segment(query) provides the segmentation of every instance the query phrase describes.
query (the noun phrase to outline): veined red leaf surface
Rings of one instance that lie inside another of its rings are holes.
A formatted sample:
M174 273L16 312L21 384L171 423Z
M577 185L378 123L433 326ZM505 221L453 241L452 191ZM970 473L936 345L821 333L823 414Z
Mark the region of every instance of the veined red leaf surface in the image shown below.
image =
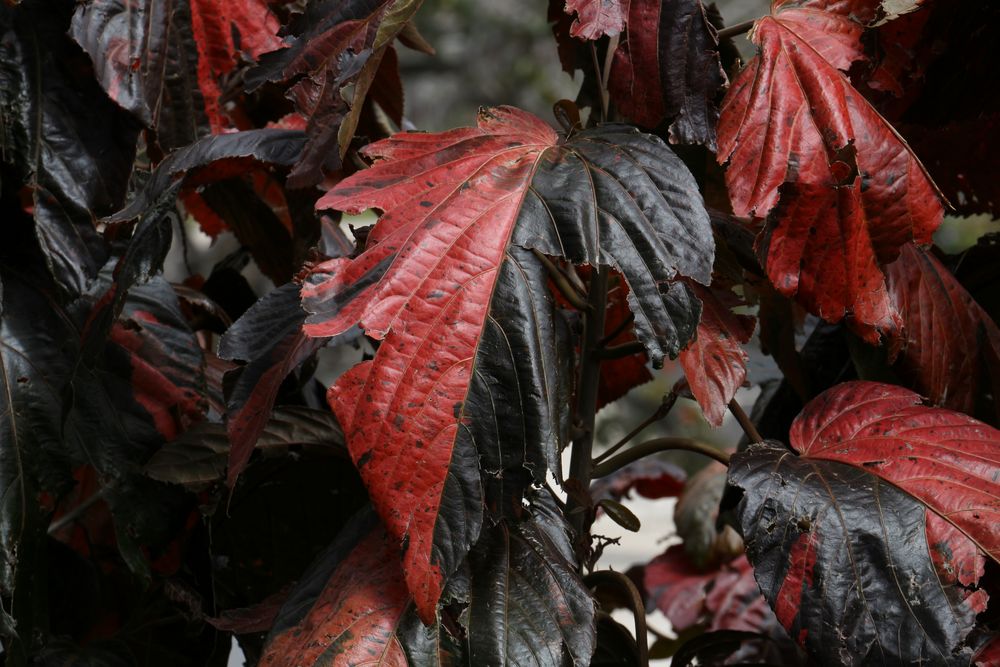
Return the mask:
M671 142L703 144L715 150L715 127L718 119L717 96L727 80L720 64L717 37L700 0L678 0L670 3L657 0L625 0L624 6L627 17L626 37L615 52L609 84L609 91L615 104L625 116L645 127L654 128L665 119L670 120Z
M899 323L888 298L880 264L892 261L903 243L928 244L943 215L943 202L925 170L903 139L850 84L842 70L861 57L859 20L872 15L872 2L775 3L771 15L757 21L751 35L760 52L736 78L723 104L719 126L719 162L728 164L726 177L734 212L739 216L764 217L781 202L769 221L766 240L762 243L768 276L782 293L799 298L807 308L832 322L847 316L864 338L877 342L880 333L893 335Z
M555 132L531 114L503 107L481 111L479 126L435 134L402 133L365 149L375 166L338 184L318 204L355 213L373 207L385 212L369 236L367 250L356 259L335 259L317 267L303 288L308 335L335 336L359 323L368 335L383 339L375 359L353 368L330 389L329 399L346 432L352 456L391 535L403 543L405 573L423 619L433 619L443 579L456 567L478 535L484 503L501 515L530 477L559 469L558 452L567 435L568 396L565 327L548 290L544 267L525 247L580 263L614 265L630 284L629 304L636 316L636 330L655 363L675 353L692 332L698 305L685 286L673 280L680 274L708 282L713 251L709 222L693 179L676 156L658 139L618 125L584 131L561 143Z
M575 12L576 16L570 28L570 34L574 37L586 40L596 40L603 36L617 35L622 29L627 11L623 5L623 0L565 0L565 12L571 15Z
M349 667L362 664L383 667L408 667L407 650L428 642L435 631L425 628L413 614L412 601L400 571L397 548L381 527L372 513L368 512L352 522L293 589L276 617L260 661L263 667L311 667L318 665Z
M976 543L991 558L1000 561L1000 501L996 496L1000 474L1000 431L962 414L945 409L925 407L920 396L906 389L869 382L846 383L824 393L807 406L793 424L790 433L791 444L804 456L853 464L876 474L918 499Z
M1000 329L951 273L933 254L912 245L903 246L899 259L887 267L890 292L906 326L898 365L907 377L912 379L914 388L929 397L934 404L969 414L974 413L989 355L1000 355Z
M702 316L698 326L696 337L679 355L679 360L684 370L685 377L708 422L714 426L720 426L728 408L729 403L746 378L746 364L748 357L742 346L752 337L755 326L754 317L732 313L731 307L740 303L732 292L721 290L711 290L698 285L691 285L703 305Z
M856 665L867 660L910 662L921 659L936 664L968 664L973 649L965 641L988 597L977 585L987 558L998 559L998 478L1000 474L1000 431L951 410L923 406L919 395L899 387L869 382L848 382L832 388L808 404L790 428L790 442L799 455L774 444L761 444L733 456L728 481L744 490L738 513L749 557L762 590L791 636L815 654ZM859 563L873 564L862 572Z

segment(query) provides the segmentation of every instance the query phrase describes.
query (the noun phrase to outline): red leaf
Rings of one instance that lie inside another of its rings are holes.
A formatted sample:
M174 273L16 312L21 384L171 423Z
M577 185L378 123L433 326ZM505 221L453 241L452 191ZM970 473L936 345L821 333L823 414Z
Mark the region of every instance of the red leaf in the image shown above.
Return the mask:
M933 404L970 414L974 412L990 354L1000 354L1000 330L991 318L934 255L911 245L903 246L899 259L886 268L891 294L905 324L899 367L915 389L928 396Z
M657 0L625 0L627 16L626 38L615 52L608 89L619 110L627 117L642 126L654 128L665 119L671 120L670 137L672 142L703 144L715 150L715 126L718 119L717 95L727 81L720 64L716 32L710 23L700 0L679 0L664 3Z
M621 358L604 360L600 367L600 383L598 391L598 410L620 398L632 389L653 379L648 367L647 354L643 351ZM614 337L606 341L607 346L615 346L635 342L637 338L633 327L627 324L632 312L628 304L628 286L620 274L614 273L611 278L613 286L609 288L605 321L605 335L609 336L618 332ZM582 272L587 267L580 267Z
M652 603L670 620L674 632L679 633L704 623L708 630L739 630L753 632L766 632L775 627L775 618L761 594L753 577L753 571L745 556L703 572L695 567L681 545L674 545L647 565L644 570L644 586Z
M398 551L379 526L365 537L337 564L323 586L322 591L303 617L289 627L279 615L275 630L269 638L260 661L261 667L308 666L321 664L340 665L370 665L407 667L408 663L403 647L396 634L410 604L410 598L398 564Z
M375 360L351 368L330 390L329 399L348 437L350 450L390 534L408 544L403 563L409 585L425 621L433 619L443 576L431 553L438 510L452 458L452 444L459 430L476 350L488 312L488 305L519 209L541 152L557 143L552 129L523 112L502 108L482 117L478 128L455 130L442 136L405 134L369 147L368 154L381 160L380 166L356 175L325 195L317 205L356 213L373 207L387 211L369 237L369 249L357 259L333 259L317 269L331 276L319 285L304 285L303 298L316 299L359 285L363 291L331 317L305 324L308 335L338 336L359 321L369 335L384 339ZM399 476L400 443L411 443L407 457L419 467L419 474ZM440 148L473 141L475 149L459 156ZM407 211L415 205L427 212L421 216ZM386 263L393 262L393 271L385 273Z
M934 184L904 141L852 86L840 71L862 56L858 42L861 29L854 18L868 16L872 2L818 3L779 11L791 2L782 2L756 24L751 35L761 51L737 78L723 103L719 127L719 161L728 163L726 177L735 214L764 217L782 200L769 225L770 241L765 244L767 273L781 293L798 296L808 308L832 322L848 315L867 340L876 341L879 332L893 334L897 321L888 300L879 264L893 260L906 242L929 243L944 213ZM832 285L827 285L828 275L836 277Z
M565 13L570 14L576 13L577 17L570 28L570 34L574 37L586 40L596 40L605 35L609 36L616 35L621 31L625 20L625 10L622 6L622 0L565 0Z
M559 469L558 449L568 430L565 346L541 265L524 246L590 265L614 263L628 282L638 335L655 361L676 352L689 335L695 304L676 274L708 275L708 224L689 174L661 141L630 128L608 126L578 133L561 145L550 127L525 112L503 107L481 111L479 126L434 135L403 133L365 148L376 164L340 183L317 204L355 213L372 207L385 212L368 236L366 252L353 259L335 259L318 266L302 288L309 336L333 336L359 324L369 336L382 340L375 358L350 370L331 388L328 398L346 432L352 457L390 534L404 544L404 571L422 618L433 619L443 577L456 567L478 534L483 504L502 515L519 506L518 481ZM480 348L497 353L478 356ZM642 244L627 241L642 235Z
M920 396L903 388L871 382L852 382L839 385L815 398L793 422L790 433L790 444L804 456L851 464L882 478L910 494L978 545L991 559L1000 560L1000 506L996 494L996 480L1000 475L1000 431L959 413L922 405Z
M219 104L223 93L220 82L224 76L232 72L241 61L254 61L264 53L281 48L283 42L277 35L280 25L278 20L271 12L265 0L191 0L190 7L192 28L198 53L197 71L199 84L205 99L205 108L213 135L233 127L233 123Z
M748 357L742 346L752 338L755 322L753 317L733 314L731 307L740 303L732 292L723 290L711 290L692 283L693 290L703 304L702 317L699 323L696 338L680 353L679 357L686 379L708 422L716 427L721 425L729 403L746 378L746 364Z

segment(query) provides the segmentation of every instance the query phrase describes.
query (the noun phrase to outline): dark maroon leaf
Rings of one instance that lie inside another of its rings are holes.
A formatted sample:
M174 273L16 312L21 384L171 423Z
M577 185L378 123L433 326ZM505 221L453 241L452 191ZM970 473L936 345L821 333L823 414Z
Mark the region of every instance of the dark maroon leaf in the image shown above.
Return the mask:
M660 140L617 125L581 132L563 144L549 127L524 112L505 107L481 111L480 126L435 135L403 133L364 149L376 164L337 185L318 204L356 213L372 206L385 212L368 237L366 251L354 259L336 259L316 267L303 289L304 303L311 314L304 329L312 336L340 335L360 322L368 336L383 339L374 360L352 368L330 391L330 400L347 434L350 451L391 534L406 544L404 569L424 620L431 620L444 577L455 569L478 534L484 501L478 459L487 479L520 481L559 468L558 453L566 437L567 373L561 370L567 346L558 342L564 324L556 315L543 266L524 246L579 263L615 265L628 280L638 336L648 347L654 364L675 353L690 334L697 305L687 288L673 281L681 273L707 282L713 251L708 220L689 173ZM417 451L420 463L401 478L396 461ZM489 483L487 507L509 507L506 490L496 497Z
M921 406L919 396L899 387L857 381L838 385L811 402L793 424L790 439L800 456L774 444L757 445L732 457L729 482L745 490L738 512L748 552L761 588L785 628L818 659L851 665L864 660L895 661L925 660L939 664L968 664L972 650L964 643L978 612L985 608L985 592L975 588L982 571L982 555L997 558L996 523L986 518L995 513L996 477L1000 467L1000 432L959 413Z
M1000 379L988 374L990 355L1000 355L1000 331L990 317L935 256L912 245L903 246L899 259L886 268L891 295L905 323L898 366L913 388L929 397L933 404L970 414L974 413L978 396L986 384L995 396L1000 389L995 384Z
M789 651L787 646L770 636L751 632L722 630L701 634L684 643L673 657L671 663L672 667L695 667L699 665L724 665L728 664L749 665L765 665L769 667L788 666L801 666L814 664L800 658L794 651Z
M114 0L94 0L78 6L72 22L71 35L91 58L99 82L111 98L149 127L155 129L159 143L167 150L187 144L209 133L204 94L197 82L198 54L191 28L190 6L187 0L161 2Z
M625 36L615 53L608 89L616 106L627 117L643 127L653 128L668 120L671 143L700 144L715 150L715 128L719 115L717 100L727 80L720 64L717 35L700 0L682 0L665 3L655 0L625 0L626 23Z
M115 282L105 294L100 307L92 314L87 333L89 347L100 347L105 335L124 303L129 290L136 284L147 280L161 269L173 236L169 214L175 210L177 196L181 188L192 181L211 182L222 180L245 169L247 164L269 164L287 166L293 163L301 151L304 141L303 133L295 131L264 129L207 137L177 151L161 162L144 187L123 209L105 219L109 223L120 223L138 219L131 239L115 270Z
M679 355L679 360L684 371L685 377L708 422L714 426L721 426L730 402L746 379L746 364L749 357L742 347L752 337L756 322L752 316L733 314L732 307L743 305L734 293L723 288L709 289L692 283L693 290L702 303L702 314L695 337Z
M595 649L595 613L593 599L576 570L574 553L568 527L559 513L550 503L538 503L533 518L514 524L501 523L485 533L470 555L471 579L467 625L470 664L492 665L497 664L522 665L529 667L556 667L567 664L588 664Z
M144 468L146 474L156 480L184 485L194 489L201 489L224 479L230 451L230 439L224 425L210 422L203 422L194 426L156 452ZM254 448L263 450L296 446L305 446L321 449L335 456L347 458L347 453L341 430L332 414L326 411L294 406L285 406L274 409L254 444Z
M108 251L94 225L95 217L109 213L121 205L131 170L139 127L111 102L89 76L87 59L65 34L72 8L69 3L32 0L13 8L0 6L0 62L0 114L2 118L2 160L15 164L15 171L29 185L34 201L35 233L52 274L72 295L83 293L108 258Z
M6 408L0 411L0 486L4 491L0 496L0 593L4 602L0 615L0 626L8 633L14 624L32 625L32 598L39 595L38 585L44 583L31 566L31 559L45 536L44 511L39 500L39 491L60 488L68 478L68 467L62 448L61 419L64 408L63 393L71 367L61 347L74 333L59 317L46 296L21 280L5 274L1 285L0 328L0 395Z
M289 176L289 183L293 188L319 184L325 171L337 170L355 132L363 105L389 47L421 4L422 0L391 2L387 0L352 0L348 2L325 0L311 4L291 27L291 36L286 38L286 47L262 56L259 66L247 75L247 85L252 91L266 82L279 82L289 87L287 94L299 112L308 118L307 132L309 140L298 163ZM344 88L354 86L349 99L345 99Z
M647 457L631 463L612 474L594 481L591 485L590 492L594 502L604 498L619 500L629 495L632 490L644 497L653 499L679 496L684 488L688 476L682 468L663 459Z
M237 374L227 397L226 426L230 443L227 483L232 486L248 461L255 445L266 427L283 381L303 362L329 342L324 338L310 338L301 332L306 315L299 302L299 285L289 283L264 296L227 330L220 343L219 354L222 358L247 362L243 368L233 372ZM346 342L361 334L357 330L340 335L339 342Z

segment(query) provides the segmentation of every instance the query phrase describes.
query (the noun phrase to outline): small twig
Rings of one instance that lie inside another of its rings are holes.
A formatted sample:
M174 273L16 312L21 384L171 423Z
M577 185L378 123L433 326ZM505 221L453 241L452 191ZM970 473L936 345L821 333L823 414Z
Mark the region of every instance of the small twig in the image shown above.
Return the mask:
M717 35L719 41L740 35L749 31L759 19L753 19L744 21L718 31Z
M626 357L646 351L645 344L635 341L615 346L607 347L602 347L595 350L595 354L598 358L603 360L618 359Z
M535 256L544 266L553 282L567 301L575 308L588 313L592 308L591 304L574 288L567 279L565 274L545 255L536 249L531 250Z
M664 396L660 404L655 411L634 428L625 436L600 455L595 458L594 462L596 466L609 458L647 427L656 422L661 420L667 416L675 404L678 396L676 392L672 390Z
M730 455L704 443L690 438L678 437L663 437L643 442L617 455L594 466L592 470L592 478L595 479L607 476L631 463L654 453L677 450L694 452L707 456L728 466Z
M601 101L601 122L607 122L609 102L609 97L607 89L603 79L602 70L597 55L595 44L592 40L589 44L591 57L596 79L598 84Z
M91 495L71 510L58 519L51 522L47 530L48 535L53 535L67 526L71 525L85 513L97 502L103 499L109 491L111 487L104 487L99 491Z
M599 343L599 347L605 347L627 329L627 327L633 323L635 318L634 313L630 312L628 316L621 322L609 333L603 337Z
M639 653L639 664L646 667L649 663L648 636L647 632L645 610L641 595L632 580L624 574L611 570L598 570L587 575L583 580L587 585L595 588L603 584L614 586L625 593L634 618L636 640Z
M601 83L603 90L608 91L608 87L613 61L614 54L618 47L620 39L620 32L610 37L608 46L606 52L603 73L601 77Z
M764 440L748 416L739 404L734 397L730 402L728 407L737 420L742 429L748 438L752 443L760 443Z

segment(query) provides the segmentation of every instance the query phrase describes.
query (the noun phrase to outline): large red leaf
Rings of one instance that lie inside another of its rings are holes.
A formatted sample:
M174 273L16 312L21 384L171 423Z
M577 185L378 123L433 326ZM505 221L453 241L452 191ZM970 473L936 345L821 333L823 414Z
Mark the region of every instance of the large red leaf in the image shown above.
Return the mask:
M728 164L726 175L734 212L740 216L764 217L782 200L770 221L763 246L768 275L782 294L797 296L807 308L833 322L847 315L865 338L876 342L880 333L893 334L899 323L887 295L879 264L893 260L904 242L929 243L944 213L936 188L905 142L853 87L841 71L861 57L859 19L869 18L874 2L816 3L775 2L770 15L757 21L751 36L761 51L737 77L723 104L719 127L719 161Z
M624 0L627 17L626 37L615 52L609 83L609 91L618 109L628 118L645 127L656 127L665 119L670 120L670 137L672 142L703 144L715 150L715 128L718 118L717 99L720 91L727 81L720 64L716 31L710 23L700 0L687 0L663 3L658 0Z
M483 504L501 515L519 507L519 487L559 467L558 452L567 432L568 377L564 325L556 314L542 265L522 245L582 263L615 265L626 278L637 331L655 364L675 352L690 334L697 306L686 287L672 280L680 273L707 281L712 251L708 220L691 176L663 142L628 128L609 126L579 133L563 144L549 127L531 115L508 107L482 111L479 126L434 135L403 133L365 149L376 165L340 183L318 205L355 212L374 207L385 212L369 235L366 251L355 259L335 259L317 267L303 288L309 335L339 335L359 322L367 334L382 340L375 359L349 370L330 390L329 398L347 434L350 450L389 533L404 544L404 571L423 619L432 620L444 577L457 566L479 532Z
M912 382L915 389L928 396L934 404L969 414L973 413L991 355L1000 355L1000 330L991 318L935 256L912 245L903 246L899 259L887 267L890 292L905 324L899 367ZM992 378L993 394L997 391L998 378Z
M740 304L734 293L724 290L712 290L696 285L691 285L703 305L702 317L699 323L696 338L678 355L686 379L708 422L714 426L721 426L729 404L746 378L746 364L748 357L742 346L749 341L753 334L756 321L751 316L733 314L731 307Z
M317 665L344 667L360 664L387 667L408 667L407 651L428 642L434 631L424 628L412 612L412 602L400 570L397 549L370 513L351 523L330 549L325 552L292 591L277 615L260 660L263 667L310 667Z
M997 497L997 480L1000 476L1000 431L962 414L943 409L924 407L920 396L906 389L869 382L844 383L823 394L808 405L793 424L790 433L790 444L804 456L853 464L879 476L915 497L973 541L994 560L1000 561L1000 501Z
M1000 474L1000 432L957 412L921 405L921 397L903 388L869 382L850 382L832 388L807 405L791 427L790 440L798 456L776 444L760 444L733 456L728 480L745 491L737 511L749 557L762 590L788 632L816 656L834 656L853 665L868 660L895 662L929 661L935 664L967 664L972 651L966 640L978 614L985 609L987 594L977 587L987 557L997 560L999 540L997 491Z

